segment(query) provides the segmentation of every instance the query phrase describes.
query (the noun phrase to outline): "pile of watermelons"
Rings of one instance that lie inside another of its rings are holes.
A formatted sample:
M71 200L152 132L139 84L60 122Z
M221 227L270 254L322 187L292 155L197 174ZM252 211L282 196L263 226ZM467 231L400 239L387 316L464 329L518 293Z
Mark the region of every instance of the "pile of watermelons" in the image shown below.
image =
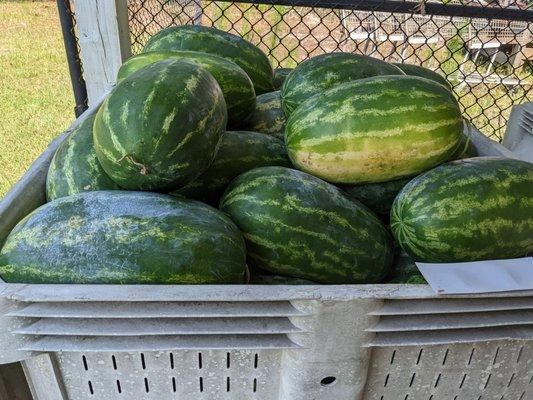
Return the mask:
M301 283L331 283L424 282L412 261L449 262L518 257L533 251L533 165L513 159L478 157L464 134L461 110L446 80L430 70L410 65L396 65L361 55L337 53L318 56L301 63L293 70L273 70L265 53L244 39L212 28L197 26L176 26L161 31L150 39L141 54L133 57L120 68L117 85L95 114L85 119L60 146L51 163L47 179L47 202L16 225L0 252L0 276L7 282L48 283L160 283L174 284Z

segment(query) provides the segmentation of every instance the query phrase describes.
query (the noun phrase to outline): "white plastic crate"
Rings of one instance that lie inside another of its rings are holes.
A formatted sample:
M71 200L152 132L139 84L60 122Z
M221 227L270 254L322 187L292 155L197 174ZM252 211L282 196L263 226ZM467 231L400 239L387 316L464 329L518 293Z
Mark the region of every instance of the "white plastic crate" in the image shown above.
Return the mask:
M437 296L426 285L327 285L293 286L229 285L224 286L68 285L0 284L0 363L22 361L34 398L41 400L138 399L329 400L533 400L533 292L520 292L470 296ZM61 139L93 110L88 110L66 133L54 141L0 204L0 244L21 218L44 202L44 184L48 164ZM513 156L506 149L467 126L466 130L481 154Z

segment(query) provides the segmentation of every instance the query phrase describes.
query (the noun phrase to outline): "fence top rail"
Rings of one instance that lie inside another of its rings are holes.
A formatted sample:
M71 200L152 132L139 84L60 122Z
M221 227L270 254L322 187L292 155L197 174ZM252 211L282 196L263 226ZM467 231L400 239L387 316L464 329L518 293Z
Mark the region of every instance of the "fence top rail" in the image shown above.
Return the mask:
M488 6L472 1L460 5L455 2L443 3L424 0L418 1L392 0L258 0L239 0L238 3L247 3L273 5L324 8L343 9L365 11L376 11L396 13L409 13L461 17L494 19L518 21L533 22L533 8L529 7L526 9L510 6L505 7L499 6Z

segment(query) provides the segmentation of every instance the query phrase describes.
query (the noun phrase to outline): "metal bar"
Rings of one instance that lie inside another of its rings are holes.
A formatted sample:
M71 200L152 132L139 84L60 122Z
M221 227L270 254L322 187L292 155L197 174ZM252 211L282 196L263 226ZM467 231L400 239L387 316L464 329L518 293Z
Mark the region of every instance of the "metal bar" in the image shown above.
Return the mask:
M75 37L73 20L70 0L57 0L57 4L64 42L67 59L76 106L75 107L75 114L78 118L87 108L87 94L86 85L82 74L81 63Z
M421 14L419 11L423 2L392 0L363 0L359 1L349 0L259 0L239 0L239 2L245 3L308 7L323 8L344 9L364 11L376 11L396 13L406 13ZM424 3L425 15L437 15L455 17L481 18L505 20L533 22L533 10L526 10L515 8L487 7L437 3L428 3Z

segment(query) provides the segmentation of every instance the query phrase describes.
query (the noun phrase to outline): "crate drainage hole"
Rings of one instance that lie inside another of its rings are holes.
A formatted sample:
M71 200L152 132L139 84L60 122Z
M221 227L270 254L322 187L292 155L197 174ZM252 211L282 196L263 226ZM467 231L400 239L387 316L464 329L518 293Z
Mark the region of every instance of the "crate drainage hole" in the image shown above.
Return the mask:
M336 381L336 377L330 376L323 378L320 382L321 385L324 386L329 386L335 383Z

